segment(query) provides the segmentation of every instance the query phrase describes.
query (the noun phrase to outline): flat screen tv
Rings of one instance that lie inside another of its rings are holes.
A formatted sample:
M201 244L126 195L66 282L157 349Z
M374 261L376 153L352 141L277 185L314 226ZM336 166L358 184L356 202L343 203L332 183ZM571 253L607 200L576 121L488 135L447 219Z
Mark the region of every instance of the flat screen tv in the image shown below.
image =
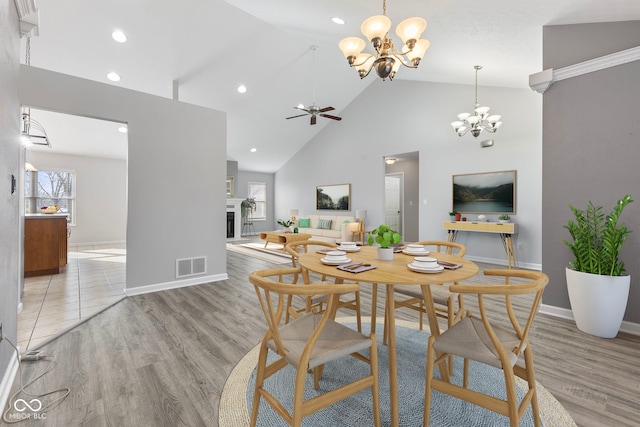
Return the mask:
M516 214L516 170L454 175L453 176L453 210L462 213L487 214Z

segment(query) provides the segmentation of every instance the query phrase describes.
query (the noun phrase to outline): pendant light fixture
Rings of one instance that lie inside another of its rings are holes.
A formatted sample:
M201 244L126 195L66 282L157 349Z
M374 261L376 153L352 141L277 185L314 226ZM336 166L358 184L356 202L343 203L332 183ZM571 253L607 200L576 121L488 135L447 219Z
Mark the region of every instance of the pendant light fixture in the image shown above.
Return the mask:
M48 138L46 131L42 125L31 117L30 108L26 107L22 108L21 116L22 122L21 137L25 144L30 145L43 145L51 148L51 144ZM26 65L30 65L30 37L27 37L26 44L26 54L25 61Z
M502 123L500 115L489 115L488 112L490 108L486 106L481 106L478 102L478 71L483 67L479 65L475 65L475 100L473 113L462 113L458 114L458 120L451 123L451 125L460 138L470 131L473 136L478 137L484 129L491 133L495 133Z
M366 19L361 26L361 31L371 43L375 54L361 53L365 46L365 41L358 37L349 37L342 39L339 43L339 47L346 58L350 66L356 69L361 79L367 76L374 67L380 78L393 80L400 65L410 68L417 68L426 51L430 45L430 41L420 38L427 25L427 21L419 17L408 18L396 26L396 35L402 40L403 46L400 51L395 48L392 40L388 37L392 22L386 15L386 0L383 0L383 15L377 15Z

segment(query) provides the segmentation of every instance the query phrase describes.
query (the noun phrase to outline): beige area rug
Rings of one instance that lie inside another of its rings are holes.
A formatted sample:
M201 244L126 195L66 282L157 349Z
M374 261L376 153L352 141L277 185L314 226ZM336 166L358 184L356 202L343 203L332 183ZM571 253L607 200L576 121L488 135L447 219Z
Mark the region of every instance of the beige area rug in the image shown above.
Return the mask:
M229 427L248 426L250 422L247 401L247 386L257 363L259 348L259 344L252 349L237 364L227 379L221 395L219 410L219 427ZM545 389L541 384L537 383L540 418L545 427L577 427L570 415L555 398L552 394ZM418 330L418 325L413 322L397 320L395 325ZM336 320L346 323L352 323L356 322L356 317L344 317ZM525 389L527 383L517 377L520 388ZM378 318L377 322L382 329L384 318Z
M266 249L264 243L256 242L251 243L237 244L235 245L227 243L227 250L260 259L266 261L277 264L291 264L291 256L287 253L283 251L283 245L274 243L269 243Z

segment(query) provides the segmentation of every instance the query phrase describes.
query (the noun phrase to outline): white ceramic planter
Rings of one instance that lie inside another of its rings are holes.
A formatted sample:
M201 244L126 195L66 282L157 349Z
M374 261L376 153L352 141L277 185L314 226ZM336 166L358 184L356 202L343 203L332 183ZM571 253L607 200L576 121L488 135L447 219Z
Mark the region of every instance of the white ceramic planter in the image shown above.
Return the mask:
M378 247L377 250L376 259L381 260L388 261L393 260L393 248L384 248Z
M614 338L619 331L626 309L630 286L630 275L622 276L613 276L601 275L579 272L566 267L566 277L569 297L574 318L578 329L589 334L605 338Z

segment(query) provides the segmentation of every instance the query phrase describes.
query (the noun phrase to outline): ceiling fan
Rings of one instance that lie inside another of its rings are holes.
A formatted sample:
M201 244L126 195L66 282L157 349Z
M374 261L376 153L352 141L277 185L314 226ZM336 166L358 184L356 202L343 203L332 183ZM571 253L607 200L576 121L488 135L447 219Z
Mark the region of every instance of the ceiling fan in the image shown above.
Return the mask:
M337 116L326 114L325 113L329 111L335 110L335 108L331 106L320 108L315 105L315 51L317 48L317 46L311 46L311 50L313 50L313 101L312 105L306 108L302 106L293 107L306 113L285 118L290 119L310 115L310 125L315 125L317 120L317 116L323 117L334 120L339 121L343 119Z

